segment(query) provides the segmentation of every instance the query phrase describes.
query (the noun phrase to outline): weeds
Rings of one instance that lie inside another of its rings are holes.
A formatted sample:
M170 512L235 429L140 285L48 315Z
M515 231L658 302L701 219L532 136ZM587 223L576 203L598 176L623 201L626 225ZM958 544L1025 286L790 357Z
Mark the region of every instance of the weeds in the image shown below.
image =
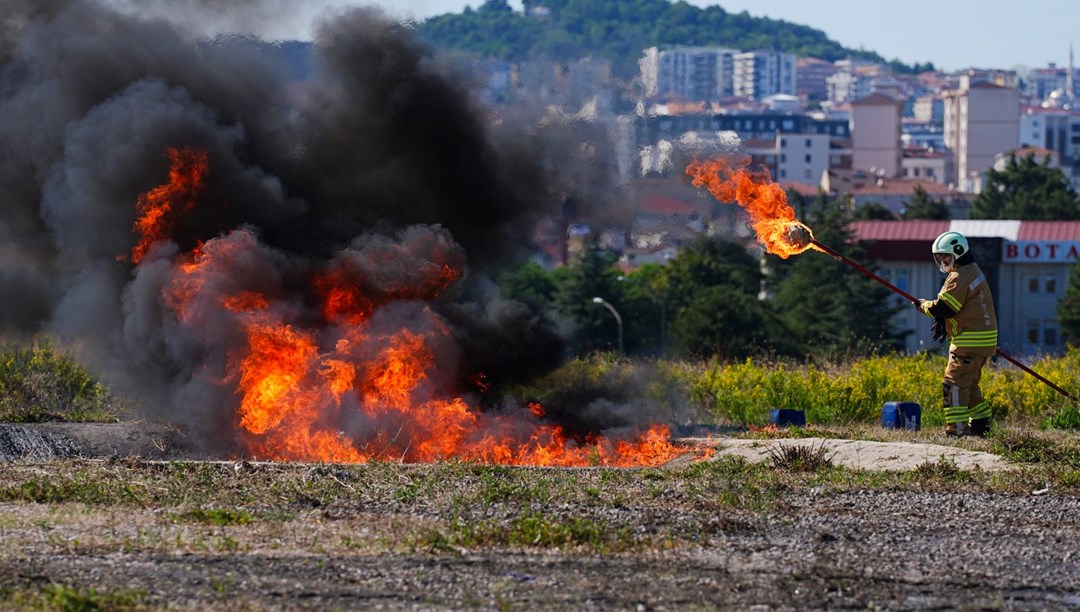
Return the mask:
M824 442L818 446L810 445L786 445L782 444L770 449L769 454L773 467L796 472L816 472L829 469L833 467L832 457L836 454L829 454Z
M951 482L959 480L966 480L965 472L958 467L955 461L942 455L935 461L927 461L918 465L913 471L917 479L925 481L944 481Z
M18 591L8 594L6 599L20 608L87 612L99 610L114 610L119 611L145 609L147 596L145 592L114 590L100 592L91 587L85 590L54 582L44 586L36 591L28 590Z

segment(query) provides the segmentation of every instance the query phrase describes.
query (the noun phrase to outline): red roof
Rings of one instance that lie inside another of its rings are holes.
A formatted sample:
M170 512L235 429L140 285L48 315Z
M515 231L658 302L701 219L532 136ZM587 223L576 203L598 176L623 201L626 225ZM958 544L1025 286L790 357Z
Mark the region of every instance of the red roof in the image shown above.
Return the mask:
M1016 240L1041 241L1080 241L1080 221L1022 221Z
M949 230L950 220L921 220L903 221L871 220L869 221L856 221L849 224L849 228L853 231L857 240L920 241L932 241L942 233Z

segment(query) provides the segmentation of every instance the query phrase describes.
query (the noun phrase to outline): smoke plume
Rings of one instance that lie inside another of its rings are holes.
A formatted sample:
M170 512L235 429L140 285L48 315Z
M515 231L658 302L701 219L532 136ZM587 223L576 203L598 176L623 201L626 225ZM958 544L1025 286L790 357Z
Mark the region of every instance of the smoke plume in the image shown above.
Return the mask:
M377 358L378 341L360 342L343 331L360 316L372 338L386 338L403 329L437 338L425 346L441 367L423 384L467 395L469 377L482 371L489 381L510 382L544 373L559 364L564 344L552 324L527 305L501 299L483 278L492 266L520 259L539 219L558 213L565 199L573 196L583 216L609 206L614 192L602 168L599 128L575 117L496 117L473 100L468 72L442 59L407 26L373 9L353 9L328 17L316 25L310 70L299 78L278 46L250 38L200 39L165 18L161 2L144 5L157 12L139 15L135 3L14 1L0 11L0 254L0 292L9 297L0 308L0 324L7 333L44 330L68 341L119 391L138 394L163 417L196 425L228 444L243 369L236 347L260 339L261 326L271 315L292 322L282 330L318 329L312 356L324 369L304 376L324 376L339 363L362 364ZM168 209L168 238L148 244L144 256L135 257L137 201L171 176L170 150L204 150L209 171L187 205ZM355 289L331 296L331 285ZM287 338L267 335L281 347Z

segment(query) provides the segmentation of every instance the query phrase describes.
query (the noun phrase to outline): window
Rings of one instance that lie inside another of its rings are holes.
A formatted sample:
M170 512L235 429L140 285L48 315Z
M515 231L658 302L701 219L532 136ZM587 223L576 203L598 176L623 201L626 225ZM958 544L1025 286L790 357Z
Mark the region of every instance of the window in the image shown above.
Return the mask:
M1055 327L1047 326L1044 330L1044 343L1047 345L1057 345L1057 331Z
M812 147L812 143L811 139L807 139L806 138L805 143L806 148L810 148Z
M810 163L812 162L812 155L810 154L806 154L805 157L805 162L809 164Z
M1046 293L1052 294L1056 293L1056 278L1051 277L1046 279L1045 283L1045 287Z
M1038 338L1039 326L1037 321L1028 321L1027 328L1027 339L1029 343L1034 344L1038 344Z
M926 168L925 171L925 176L930 178L934 177L934 169L932 168Z
M781 145L780 143L781 148L785 148L787 147L787 143L785 138L782 138L781 141Z
M809 179L811 179L811 171L810 169L806 169L804 172L804 178Z
M785 168L781 168L779 172L780 178L782 179L786 178L786 170Z
M1031 278L1028 282L1029 287L1028 289L1029 293L1037 293L1039 289L1039 282L1037 278Z

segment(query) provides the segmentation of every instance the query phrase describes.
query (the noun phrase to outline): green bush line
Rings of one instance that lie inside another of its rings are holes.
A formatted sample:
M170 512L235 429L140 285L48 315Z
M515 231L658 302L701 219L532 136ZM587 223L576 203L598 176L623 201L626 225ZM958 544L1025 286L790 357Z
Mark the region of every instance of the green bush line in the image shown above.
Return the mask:
M771 408L805 410L807 423L821 425L879 424L883 403L892 401L917 402L922 408L922 423L927 426L944 425L941 403L941 380L947 359L943 355L923 353L913 355L883 355L855 359L837 364L819 364L749 358L740 363L657 361L650 363L654 383L642 388L659 407L675 411L677 401L689 401L702 417L720 425L763 425L769 422ZM984 371L981 386L997 421L1066 429L1080 428L1080 409L1057 391L1005 361L992 361ZM576 359L528 387L514 392L541 401L558 395L557 390L621 380L644 363L621 361L607 353ZM1080 394L1080 348L1072 347L1061 357L1043 356L1025 364L1073 394Z
M739 364L708 366L693 380L692 395L704 403L714 416L735 423L767 423L772 408L804 409L808 423L841 425L879 421L883 403L891 401L917 402L922 408L922 422L930 426L944 425L941 407L941 379L945 366L945 356L919 354L910 356L892 355L870 357L837 366L820 367L813 365L755 364L751 359ZM1080 421L1063 418L1075 405L1047 385L1009 364L990 363L984 372L981 387L997 420L1073 428L1080 427ZM1080 348L1073 347L1063 357L1042 357L1028 366L1065 389L1080 387Z
M635 390L628 397L646 396L654 405L655 421L672 421L693 411L696 422L739 426L767 424L773 407L804 410L809 424L844 425L879 422L882 405L890 401L917 402L922 408L923 425L942 426L941 379L946 357L939 354L922 353L913 355L883 355L822 364L751 358L735 363L619 359L610 354L597 354L572 360L530 385L509 390L514 396L542 402L571 396L580 389ZM113 421L126 410L124 400L115 397L68 354L40 339L29 345L0 346L0 422L29 422L53 420L80 421ZM1062 429L1080 429L1080 404L1068 400L1044 383L1004 361L992 362L984 372L982 388L997 421ZM1044 356L1029 362L1028 366L1065 389L1080 395L1080 347L1070 347L1063 357Z

